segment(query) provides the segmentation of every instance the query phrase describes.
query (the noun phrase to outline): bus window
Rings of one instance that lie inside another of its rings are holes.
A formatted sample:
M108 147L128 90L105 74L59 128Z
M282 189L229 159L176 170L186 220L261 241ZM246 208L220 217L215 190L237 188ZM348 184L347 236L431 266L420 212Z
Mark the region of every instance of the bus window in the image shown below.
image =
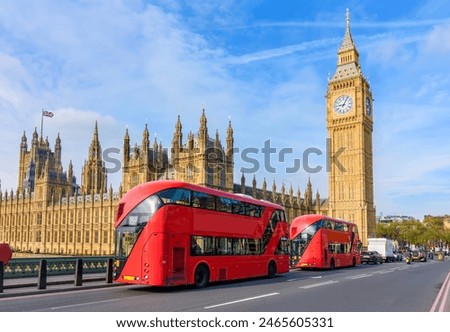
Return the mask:
M275 254L280 255L288 254L289 253L288 248L288 239L286 238L281 238L278 244L277 248L275 252Z
M233 201L232 204L232 213L241 215L245 215L245 207L244 203L243 203L239 201Z
M201 208L206 209L214 210L215 208L215 196L207 194L202 192L198 192L194 191L193 194L192 206Z
M161 205L161 201L159 200L157 196L153 195L147 198L137 205L126 217L120 224L122 226L132 226L132 227L145 225L150 219L151 217Z
M247 239L232 239L233 249L233 255L243 255L248 254L248 243Z
M245 214L252 217L260 218L262 215L263 208L262 207L257 205L245 203Z
M332 227L330 221L325 219L324 221L323 219L323 228L331 229Z
M174 188L170 189L164 190L158 193L158 195L165 205L166 204L190 205L190 191L186 189L178 188Z
M249 254L254 255L258 255L261 253L260 244L261 241L258 239L248 239L248 246Z
M231 213L232 211L232 207L234 200L228 198L222 197L217 197L216 207L217 211Z
M216 255L231 255L232 253L232 239L228 238L216 238Z
M192 236L191 247L191 255L212 255L214 246L213 245L213 238L211 237L196 236Z
M335 229L335 221L329 221L330 223L330 229Z

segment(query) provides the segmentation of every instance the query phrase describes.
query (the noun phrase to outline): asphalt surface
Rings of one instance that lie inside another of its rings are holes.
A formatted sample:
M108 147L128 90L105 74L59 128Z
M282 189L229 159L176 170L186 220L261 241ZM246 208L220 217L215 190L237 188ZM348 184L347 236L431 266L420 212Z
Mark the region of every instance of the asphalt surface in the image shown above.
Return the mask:
M288 273L273 279L258 278L249 280L215 284L200 290L191 287L161 288L125 285L106 282L106 276L101 274L85 275L82 286L74 286L74 276L60 276L48 277L47 289L37 290L37 278L5 279L4 289L0 296L0 312L15 311L101 311L105 312L122 311L165 311L169 312L182 311L231 311L248 312L252 311L273 312L311 311L318 312L420 312L439 311L450 312L450 261L440 262L431 262L407 264L401 262L378 265L360 265L354 268L340 269L332 271L308 271L292 270Z

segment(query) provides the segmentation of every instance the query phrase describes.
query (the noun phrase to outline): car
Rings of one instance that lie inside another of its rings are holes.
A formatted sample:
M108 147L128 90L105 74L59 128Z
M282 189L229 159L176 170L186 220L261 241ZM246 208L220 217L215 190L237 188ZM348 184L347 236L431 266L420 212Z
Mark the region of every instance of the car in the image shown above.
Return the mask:
M414 250L411 252L412 260L413 261L417 261L426 262L427 260L427 255L426 251L422 250Z
M401 261L403 260L403 256L401 252L399 251L394 251L394 255L395 261Z
M361 263L372 264L382 264L383 260L381 256L378 252L374 251L363 251L361 254Z

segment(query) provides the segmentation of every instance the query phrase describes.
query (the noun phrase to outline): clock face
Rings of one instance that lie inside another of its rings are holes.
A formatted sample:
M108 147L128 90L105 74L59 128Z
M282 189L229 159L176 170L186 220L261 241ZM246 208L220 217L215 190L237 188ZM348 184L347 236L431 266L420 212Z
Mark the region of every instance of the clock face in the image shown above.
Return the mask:
M350 111L353 105L353 101L351 97L347 95L342 95L335 100L334 105L334 109L336 113L341 114L345 114Z
M371 102L369 97L366 97L366 105L365 103L366 113L369 117L370 116L372 112L371 107Z

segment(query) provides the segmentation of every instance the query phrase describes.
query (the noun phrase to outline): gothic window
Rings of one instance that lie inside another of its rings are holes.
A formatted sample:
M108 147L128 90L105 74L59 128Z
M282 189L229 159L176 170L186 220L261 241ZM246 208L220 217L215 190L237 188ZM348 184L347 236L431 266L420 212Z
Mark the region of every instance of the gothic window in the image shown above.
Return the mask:
M187 179L191 179L193 177L194 173L193 168L191 164L189 164L186 168L186 173Z
M139 184L139 177L137 173L133 172L131 178L131 187L134 187Z

